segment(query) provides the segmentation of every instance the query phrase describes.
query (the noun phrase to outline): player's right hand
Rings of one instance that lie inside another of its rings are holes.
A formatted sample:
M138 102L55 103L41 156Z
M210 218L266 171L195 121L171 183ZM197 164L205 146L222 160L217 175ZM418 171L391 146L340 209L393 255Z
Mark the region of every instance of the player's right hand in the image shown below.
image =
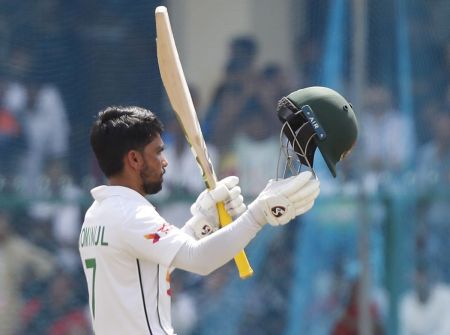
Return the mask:
M199 239L204 237L219 229L219 219L216 204L223 201L226 210L229 215L233 217L241 215L246 209L240 187L238 186L239 178L235 176L229 176L217 182L215 189L203 191L198 197L194 204L192 204L191 209L192 218L187 223L189 227L193 230L196 238Z
M211 215L211 213L217 214L216 204L220 202L224 202L225 209L230 216L235 217L241 215L246 210L246 206L243 201L243 197L241 193L241 189L239 186L239 178L236 176L229 176L217 182L216 187L211 190L205 190L200 194L195 202L191 207L191 213L195 215L200 212L206 216ZM211 212L207 214L206 212Z
M306 171L299 174L299 175L280 180L270 180L264 189L259 195L248 207L250 212L261 225L268 223L275 226L279 225L283 225L287 223L297 216L303 214L313 207L315 200L320 192L320 182L312 176L314 175L310 171Z

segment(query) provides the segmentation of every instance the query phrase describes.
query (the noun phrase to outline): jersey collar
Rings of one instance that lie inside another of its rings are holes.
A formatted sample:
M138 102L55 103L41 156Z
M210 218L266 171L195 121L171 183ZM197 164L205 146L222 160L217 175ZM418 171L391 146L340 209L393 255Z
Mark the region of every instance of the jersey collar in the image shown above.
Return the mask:
M146 198L136 191L130 188L122 186L116 186L103 185L96 187L91 190L91 194L95 200L100 201L113 196L118 196L136 200L150 204L150 203Z

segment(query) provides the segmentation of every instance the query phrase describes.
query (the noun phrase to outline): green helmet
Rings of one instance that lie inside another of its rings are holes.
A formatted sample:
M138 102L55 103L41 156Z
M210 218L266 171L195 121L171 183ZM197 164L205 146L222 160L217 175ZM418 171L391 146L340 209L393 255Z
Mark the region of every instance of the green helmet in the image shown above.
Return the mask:
M358 131L357 120L351 104L337 92L329 88L323 87L307 87L293 92L279 101L277 113L283 125L282 131L287 138L289 143L299 158L301 163L312 167L316 148L318 147L332 175L336 178L336 164L348 154L356 143Z

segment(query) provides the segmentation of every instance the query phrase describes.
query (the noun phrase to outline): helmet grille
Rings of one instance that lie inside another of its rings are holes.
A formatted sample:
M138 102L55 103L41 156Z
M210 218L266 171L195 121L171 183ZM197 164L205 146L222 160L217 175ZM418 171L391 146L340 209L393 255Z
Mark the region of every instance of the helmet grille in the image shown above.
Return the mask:
M301 171L302 166L306 166L310 169L313 170L314 155L317 145L318 134L314 126L309 122L302 109L298 109L288 98L284 97L278 102L277 111L278 117L283 123L280 135L280 162L282 153L286 160L285 167L283 173L285 175L289 167L291 174L296 174ZM320 126L324 136L326 135ZM277 172L280 173L278 165Z

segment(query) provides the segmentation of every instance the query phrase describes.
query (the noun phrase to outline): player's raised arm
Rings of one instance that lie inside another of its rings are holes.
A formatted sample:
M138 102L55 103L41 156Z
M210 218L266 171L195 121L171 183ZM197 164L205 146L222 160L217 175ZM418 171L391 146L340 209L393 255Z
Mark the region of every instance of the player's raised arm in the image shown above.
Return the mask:
M248 206L248 210L230 225L199 241L190 240L180 248L172 263L172 266L202 274L206 274L226 263L235 252L245 247L263 226L267 223L276 226L286 224L294 218L310 210L319 194L319 181L313 169L314 155L318 147L332 175L336 177L336 164L348 155L355 144L358 131L357 121L351 104L337 92L325 87L310 87L295 91L280 100L277 113L282 124L280 137L281 141L281 150L286 156L286 164L282 178L288 172L295 175L285 179L271 180L253 203ZM213 216L203 215L203 220L215 221ZM300 172L305 166L308 171Z
M261 229L267 223L276 226L286 224L297 216L306 212L311 209L320 191L320 183L309 170L286 179L269 181L265 188L249 206L248 210L231 224L200 240L189 240L180 248L173 261L171 266L204 275L208 274L232 259L236 252L245 247ZM217 220L207 213L203 219L206 221ZM227 199L219 199L225 201Z

